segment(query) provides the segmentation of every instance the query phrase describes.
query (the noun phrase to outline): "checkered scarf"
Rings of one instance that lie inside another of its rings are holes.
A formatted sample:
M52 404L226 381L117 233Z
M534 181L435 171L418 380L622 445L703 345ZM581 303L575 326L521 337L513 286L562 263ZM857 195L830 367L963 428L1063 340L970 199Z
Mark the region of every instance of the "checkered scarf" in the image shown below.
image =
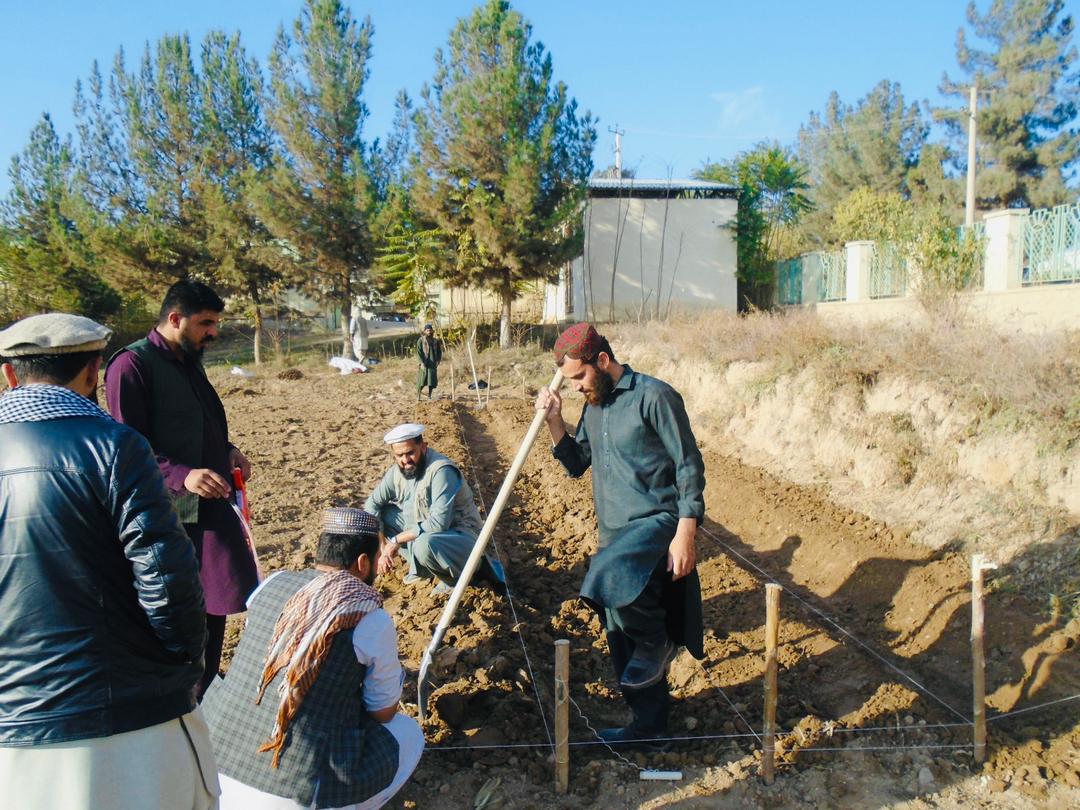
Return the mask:
M0 397L0 423L36 422L79 417L93 417L105 419L112 419L107 413L87 398L63 386L47 384L29 384L16 387Z
M279 691L279 705L272 737L257 750L274 752L272 767L277 768L285 742L286 731L310 688L316 679L336 634L341 630L353 630L364 616L382 605L382 599L376 590L344 570L325 574L311 581L289 599L277 621L264 666L256 704L260 703L267 688L281 670L286 669Z

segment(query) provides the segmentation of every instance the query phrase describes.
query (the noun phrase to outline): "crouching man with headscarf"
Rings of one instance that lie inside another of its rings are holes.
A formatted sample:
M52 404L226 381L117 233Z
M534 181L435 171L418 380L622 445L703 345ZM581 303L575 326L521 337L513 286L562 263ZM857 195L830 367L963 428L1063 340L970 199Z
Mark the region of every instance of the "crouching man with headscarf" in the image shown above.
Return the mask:
M399 662L396 630L373 584L379 544L379 521L361 509L335 508L325 513L313 570L277 573L269 578L251 596L246 627L226 678L211 684L203 703L217 757L222 790L221 807L248 810L293 810L297 808L346 808L364 810L381 807L402 787L418 764L425 743L417 721L398 712L403 672Z

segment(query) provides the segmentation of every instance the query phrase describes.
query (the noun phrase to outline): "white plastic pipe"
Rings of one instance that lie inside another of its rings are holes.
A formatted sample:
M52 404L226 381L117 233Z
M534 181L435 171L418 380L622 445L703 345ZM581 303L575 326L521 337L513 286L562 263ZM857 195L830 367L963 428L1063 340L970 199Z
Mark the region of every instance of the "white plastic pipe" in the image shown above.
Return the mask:
M418 704L421 720L425 718L429 689L428 676L434 653L441 643L465 591L482 560L484 553L522 467L545 420L545 412L537 411L499 490L462 572L445 606L430 643L423 656L418 676ZM549 390L556 391L562 386L563 376L561 370L557 370L549 386Z

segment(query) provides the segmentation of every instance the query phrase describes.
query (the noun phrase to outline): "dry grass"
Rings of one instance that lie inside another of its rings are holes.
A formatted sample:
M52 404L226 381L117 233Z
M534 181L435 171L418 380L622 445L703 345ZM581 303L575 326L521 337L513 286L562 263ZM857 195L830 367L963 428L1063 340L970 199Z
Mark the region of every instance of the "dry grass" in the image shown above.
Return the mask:
M1033 429L1051 449L1067 449L1080 439L1080 331L1039 335L1005 335L972 323L954 322L934 326L889 326L857 327L829 325L810 311L793 311L742 316L710 313L646 325L624 324L607 328L615 345L647 343L673 357L704 358L719 371L736 362L762 363L768 367L767 380L810 368L828 388L850 385L871 387L881 375L898 376L915 383L928 382L943 394L980 415L980 429Z

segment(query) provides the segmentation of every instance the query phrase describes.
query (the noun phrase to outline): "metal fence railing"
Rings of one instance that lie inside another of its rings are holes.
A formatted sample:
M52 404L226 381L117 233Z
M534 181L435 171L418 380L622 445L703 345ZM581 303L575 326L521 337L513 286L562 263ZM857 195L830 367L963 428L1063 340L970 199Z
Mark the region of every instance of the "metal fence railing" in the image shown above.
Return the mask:
M1021 277L1023 285L1080 282L1080 202L1051 208L1035 210L1028 215L1024 228Z
M781 306L796 306L802 304L803 266L802 256L777 262L778 301Z
M978 221L969 226L964 225L957 227L957 236L961 244L969 238L977 240L984 246L979 255L981 259L977 267L965 287L966 291L975 291L982 290L985 285L985 247L986 229L984 221Z
M823 302L846 300L846 251L840 250L820 253L821 269L819 292L819 300Z
M903 297L907 292L907 280L908 276L907 259L897 245L890 243L875 244L871 259L869 285L871 298Z

